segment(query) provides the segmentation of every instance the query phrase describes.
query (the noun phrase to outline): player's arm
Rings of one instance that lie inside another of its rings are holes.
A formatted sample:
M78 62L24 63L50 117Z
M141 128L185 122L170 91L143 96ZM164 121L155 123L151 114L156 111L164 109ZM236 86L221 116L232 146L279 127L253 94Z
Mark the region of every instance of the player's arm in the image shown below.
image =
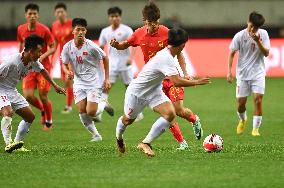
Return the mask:
M103 64L104 68L105 79L103 85L103 87L106 92L110 90L111 86L109 79L109 58L106 56L104 56L102 60L103 60Z
M229 54L228 61L228 66L227 81L230 83L232 83L233 79L232 72L232 67L233 61L236 51L231 50Z
M43 77L52 85L57 93L66 95L66 93L65 89L64 89L57 85L54 81L50 76L47 70L46 69L42 69L40 72Z
M115 38L110 41L110 45L118 50L124 50L131 46L128 42L129 41L123 41L119 43Z
M184 56L182 52L181 53L177 55L177 58L180 66L183 72L185 78L189 78L189 76L186 69L186 64Z
M24 48L24 44L25 43L21 42L19 44L19 52L22 52Z
M41 62L50 55L54 54L56 50L56 46L54 41L48 45L49 47L49 48L45 53L40 56L39 61Z
M206 77L194 80L191 80L183 78L178 75L173 75L168 77L171 81L175 87L188 87L192 86L203 85L211 83L210 78Z
M257 44L262 54L266 57L269 55L269 49L265 48L263 44L260 40L260 35L256 35L256 33L254 33L250 32L250 35L252 38Z

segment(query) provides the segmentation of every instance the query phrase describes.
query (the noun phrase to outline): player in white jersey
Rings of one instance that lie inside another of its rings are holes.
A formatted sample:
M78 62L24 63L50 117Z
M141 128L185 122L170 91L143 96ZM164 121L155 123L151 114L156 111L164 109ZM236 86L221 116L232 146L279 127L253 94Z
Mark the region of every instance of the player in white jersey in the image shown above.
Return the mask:
M121 20L122 10L118 7L110 7L107 12L110 25L102 30L99 39L99 46L103 49L107 46L108 55L109 59L109 71L110 83L113 85L119 77L120 77L126 88L130 83L133 78L133 73L131 63L132 65L132 60L134 53L133 49L118 50L108 44L114 37L119 41L124 41L130 37L133 33L133 31L128 25L121 24ZM106 101L108 98L108 93L103 93L103 97ZM97 121L101 121L101 113L96 119Z
M116 136L118 149L120 153L125 153L125 145L123 139L123 134L125 131L127 126L133 123L138 114L147 106L151 108L161 116L152 126L151 130L143 141L139 144L137 148L140 149L149 156L153 156L155 155L151 147L151 142L157 138L166 130L171 126L175 124L175 117L176 115L174 107L170 100L164 93L162 90L162 81L167 76L173 83L176 87L186 87L206 84L210 82L209 78L202 78L198 80L191 80L180 77L174 57L182 51L188 38L187 32L182 29L170 29L168 35L168 44L169 46L158 52L142 69L137 78L132 81L127 89L125 96L124 109L124 115L118 119L116 130Z
M73 78L73 70L74 72L74 82L73 86L75 103L79 111L79 116L82 123L85 127L92 135L92 141L101 141L102 137L97 130L92 118L100 114L105 109L113 117L113 109L111 108L103 101L101 96L103 91L107 91L110 89L111 85L109 81L109 65L108 58L100 47L92 41L85 38L87 30L87 21L82 18L74 18L72 21L74 39L66 43L63 48L61 55L61 59L63 63L63 70L66 74L69 79ZM101 60L103 61L104 71L101 64ZM69 64L71 64L72 69L69 68Z
M245 128L247 120L246 107L247 97L253 94L254 104L253 128L252 133L253 136L260 136L259 132L259 128L261 124L262 118L262 101L265 89L265 70L264 57L267 57L269 55L270 43L269 37L267 31L259 28L264 24L265 20L264 17L260 14L256 12L252 12L249 16L249 19L247 23L247 28L237 33L234 37L230 45L230 51L228 63L229 63L227 79L230 84L233 80L232 73L232 65L234 56L237 51L239 52L238 62L236 70L237 86L236 90L237 104L237 110L239 121L237 128L237 134L242 134Z
M19 81L23 79L26 75L32 71L36 72L40 72L45 79L53 86L57 93L65 93L65 90L58 86L51 78L41 63L39 63L38 59L42 54L41 50L42 50L44 44L44 40L40 37L35 35L31 35L25 39L25 45L23 53L17 53L6 58L2 60L2 62L0 65L0 112L3 117L1 121L1 129L6 146L5 151L10 153L14 150L18 149L21 151L28 151L23 146L24 142L23 141L24 137L29 130L30 126L35 118L35 116L25 98L17 91L16 86ZM23 118L23 119L19 124L17 132L14 141L12 141L12 124L11 126L12 121L13 111Z

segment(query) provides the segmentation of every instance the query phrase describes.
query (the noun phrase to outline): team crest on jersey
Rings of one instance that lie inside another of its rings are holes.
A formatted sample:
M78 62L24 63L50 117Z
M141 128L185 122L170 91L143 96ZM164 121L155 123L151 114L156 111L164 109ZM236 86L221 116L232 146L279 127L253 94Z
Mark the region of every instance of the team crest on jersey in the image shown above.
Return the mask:
M158 44L161 49L162 47L163 49L164 45L163 41L158 41Z

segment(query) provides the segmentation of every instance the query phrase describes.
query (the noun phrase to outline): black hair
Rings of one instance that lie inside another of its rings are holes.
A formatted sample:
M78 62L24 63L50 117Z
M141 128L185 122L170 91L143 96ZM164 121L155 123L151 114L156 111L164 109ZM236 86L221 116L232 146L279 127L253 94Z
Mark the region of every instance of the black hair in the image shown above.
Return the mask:
M30 50L31 49L35 50L36 48L37 50L38 45L39 45L43 46L44 44L44 39L41 37L37 35L30 35L30 36L26 38L24 44L25 44L24 49L26 51Z
M180 28L173 28L169 30L168 35L168 44L174 46L178 46L186 42L187 42L188 38L188 34L184 29Z
M26 13L29 9L33 10L37 10L35 11L39 12L39 6L38 5L33 3L30 3L26 5L25 7L25 11Z
M263 16L257 12L256 11L252 11L254 12L250 13L249 18L249 22L251 22L253 26L257 27L258 28L262 26L264 24L265 20Z
M154 21L158 21L156 20L160 19L160 10L156 4L151 1L149 1L147 5L145 5L142 11L143 19L146 20L151 21L149 22Z
M121 16L122 15L122 11L119 7L115 6L116 7L110 7L107 12L109 16L111 14L116 14L117 13Z
M66 12L67 8L67 7L65 3L60 2L56 4L54 8L54 10L58 9L59 8L63 8Z
M77 25L85 27L87 27L87 23L86 19L82 18L74 18L72 21L72 26L73 28L77 26Z

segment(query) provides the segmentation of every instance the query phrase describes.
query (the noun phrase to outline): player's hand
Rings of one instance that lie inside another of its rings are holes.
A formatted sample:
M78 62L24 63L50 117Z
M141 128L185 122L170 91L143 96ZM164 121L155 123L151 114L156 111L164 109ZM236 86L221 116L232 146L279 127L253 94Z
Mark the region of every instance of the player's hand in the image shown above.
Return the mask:
M129 66L132 64L132 60L130 59L129 58L126 62L126 65Z
M232 83L233 79L232 73L229 72L227 75L227 81L230 83Z
M110 42L110 45L115 48L117 48L117 47L119 43L114 37Z
M74 73L71 71L69 71L66 75L66 76L68 80L72 80L74 77Z
M54 84L54 88L57 93L66 95L66 90L65 89L60 87L61 86L55 85Z
M38 60L41 64L42 63L44 59L45 58L41 55Z
M249 32L249 34L254 41L258 42L260 39L260 34L257 35L257 34L253 32Z
M211 83L211 81L209 77L203 77L205 78L201 78L197 80L195 81L197 81L197 85L203 85Z
M108 92L110 89L111 88L111 84L109 80L107 79L105 79L103 85L103 91L107 93L108 93Z

